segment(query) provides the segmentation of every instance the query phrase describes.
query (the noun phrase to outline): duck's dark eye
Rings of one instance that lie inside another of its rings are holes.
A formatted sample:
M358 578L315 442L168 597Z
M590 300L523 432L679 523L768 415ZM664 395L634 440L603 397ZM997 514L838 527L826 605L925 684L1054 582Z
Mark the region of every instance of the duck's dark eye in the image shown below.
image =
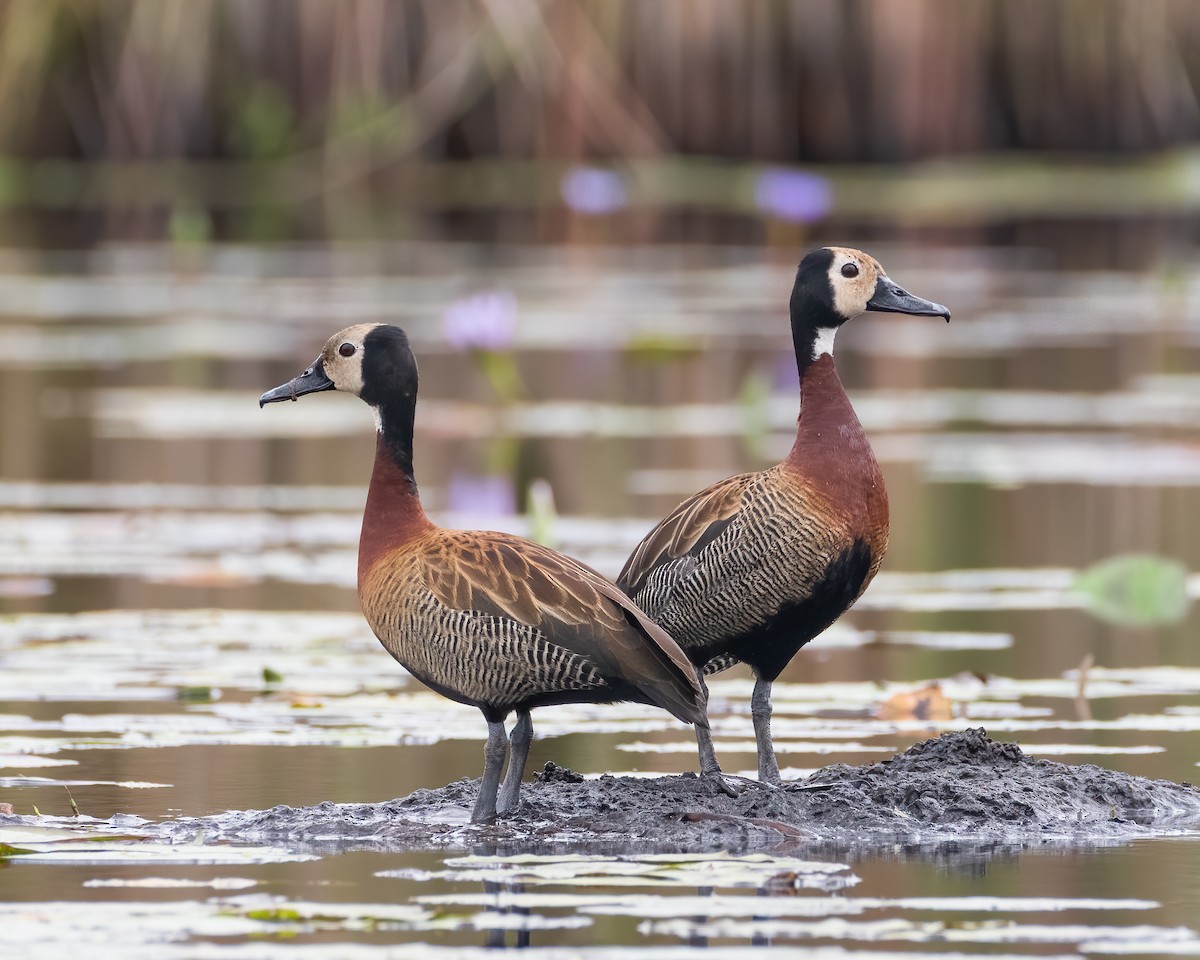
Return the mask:
M858 265L852 262L848 262L841 267L841 274L847 278L853 278L859 275L859 270Z
M350 357L354 355L356 351L356 347L353 343L345 342L339 346L338 351L342 357Z

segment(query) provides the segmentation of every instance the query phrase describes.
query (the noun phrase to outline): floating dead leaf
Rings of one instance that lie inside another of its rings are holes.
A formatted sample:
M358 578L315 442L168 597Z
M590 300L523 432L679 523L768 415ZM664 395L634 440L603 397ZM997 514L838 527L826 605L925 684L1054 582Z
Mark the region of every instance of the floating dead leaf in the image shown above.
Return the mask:
M955 714L953 702L944 694L939 683L935 682L917 690L895 693L876 707L875 717L880 720L913 720L934 722L952 720Z

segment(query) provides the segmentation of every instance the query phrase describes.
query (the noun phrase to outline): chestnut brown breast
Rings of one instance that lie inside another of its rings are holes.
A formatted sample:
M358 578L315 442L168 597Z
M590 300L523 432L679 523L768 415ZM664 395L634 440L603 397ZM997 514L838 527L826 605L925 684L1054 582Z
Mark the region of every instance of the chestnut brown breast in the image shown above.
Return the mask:
M823 355L806 368L801 385L801 413L798 420L796 441L781 466L810 502L812 514L841 529L843 537L864 540L874 558L873 577L886 550L889 532L889 504L883 476L873 452L838 375L831 355Z

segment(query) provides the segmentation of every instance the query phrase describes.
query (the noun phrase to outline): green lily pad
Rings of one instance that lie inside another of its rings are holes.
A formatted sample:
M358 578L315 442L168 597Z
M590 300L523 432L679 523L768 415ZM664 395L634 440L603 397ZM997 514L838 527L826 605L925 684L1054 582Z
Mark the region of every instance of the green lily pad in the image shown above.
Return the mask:
M1148 554L1124 554L1099 562L1078 575L1073 589L1086 598L1088 610L1102 620L1115 624L1133 626L1152 626L1178 622L1186 615L1189 605L1187 578L1189 573L1183 565L1171 559Z

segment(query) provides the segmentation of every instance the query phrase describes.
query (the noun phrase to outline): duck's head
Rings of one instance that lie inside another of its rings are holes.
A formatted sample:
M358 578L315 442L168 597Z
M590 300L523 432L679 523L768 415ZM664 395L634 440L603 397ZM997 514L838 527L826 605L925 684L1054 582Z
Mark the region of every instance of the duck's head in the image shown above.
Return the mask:
M945 306L911 294L894 282L876 259L859 250L846 247L822 247L807 254L800 263L790 301L791 318L799 354L801 337L812 342L811 360L822 353L831 353L834 332L845 322L867 311L889 312L943 317L950 321L950 311Z
M416 364L404 330L391 324L366 323L345 328L330 338L314 363L292 380L263 394L260 398L260 407L269 403L297 399L303 395L330 390L344 391L358 396L378 411L397 403L414 404L418 381Z

